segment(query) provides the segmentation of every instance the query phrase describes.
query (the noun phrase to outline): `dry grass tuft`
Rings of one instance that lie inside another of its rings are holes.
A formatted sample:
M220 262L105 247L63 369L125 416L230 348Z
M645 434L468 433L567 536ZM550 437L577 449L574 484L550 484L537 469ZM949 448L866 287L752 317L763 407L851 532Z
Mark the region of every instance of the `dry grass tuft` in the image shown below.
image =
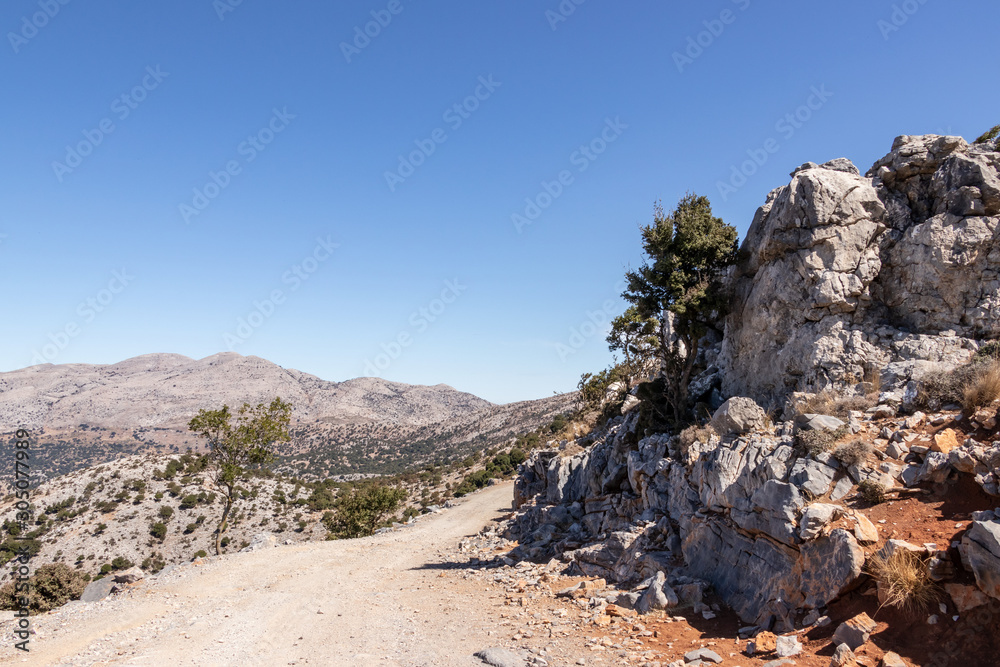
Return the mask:
M982 366L974 377L971 384L964 388L961 401L966 414L973 414L978 408L990 406L995 400L1000 399L1000 360L994 359L982 365Z
M848 467L864 463L872 454L874 450L873 446L869 441L858 438L837 447L833 454L835 458Z
M878 394L872 394L849 396L844 396L826 388L819 393L809 397L798 404L797 409L800 414L818 414L834 416L843 419L848 419L850 411L864 411L876 405Z
M887 557L878 552L869 559L869 572L877 580L883 599L883 606L889 606L908 612L915 613L924 612L937 597L937 592L926 565L918 555L906 549L898 548Z
M871 505L875 505L883 503L887 500L886 493L886 489L878 482L866 479L861 481L858 486L858 491L863 500Z
M679 436L679 451L682 459L686 459L691 446L696 442L707 443L712 435L716 434L710 425L700 426L696 425L692 425L683 430Z
M831 450L836 442L847 433L847 427L842 427L835 431L817 430L801 431L796 434L796 442L809 454L814 456Z

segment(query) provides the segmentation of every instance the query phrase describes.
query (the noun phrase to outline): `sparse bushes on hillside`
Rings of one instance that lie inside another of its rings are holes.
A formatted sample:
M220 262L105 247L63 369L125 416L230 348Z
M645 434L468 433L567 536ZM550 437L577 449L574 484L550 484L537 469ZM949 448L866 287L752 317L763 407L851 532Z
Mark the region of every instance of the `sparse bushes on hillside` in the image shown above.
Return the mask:
M714 431L710 425L701 426L697 425L691 425L680 433L678 445L679 451L677 452L682 459L686 459L691 446L697 442L707 443L712 435L714 435Z
M87 583L83 574L62 563L53 563L40 566L29 580L28 602L30 612L36 614L46 612L59 607L71 600L78 599L85 588ZM24 594L16 591L16 583L12 580L0 588L0 609L15 610L20 608L19 596Z
M164 540L167 534L167 527L164 523L160 522L154 522L150 527L150 534L155 538L159 540Z
M333 511L324 516L324 523L331 536L338 538L353 538L371 535L391 514L395 512L406 497L406 492L402 488L389 487L370 483L355 488L337 497Z

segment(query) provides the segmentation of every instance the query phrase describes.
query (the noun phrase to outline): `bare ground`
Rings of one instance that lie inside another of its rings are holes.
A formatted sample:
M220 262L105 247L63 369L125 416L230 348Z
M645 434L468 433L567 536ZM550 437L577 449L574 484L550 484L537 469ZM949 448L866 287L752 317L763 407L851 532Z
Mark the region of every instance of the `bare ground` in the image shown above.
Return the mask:
M0 661L6 664L57 665L168 665L172 667L222 665L482 665L472 654L497 642L488 635L494 624L485 606L465 597L472 584L438 576L447 554L462 537L476 533L484 524L510 508L512 486L506 483L473 495L442 514L428 518L405 530L356 540L310 543L212 559L139 583L125 595L90 605L74 604L36 619L30 657L13 649L10 621L4 623Z

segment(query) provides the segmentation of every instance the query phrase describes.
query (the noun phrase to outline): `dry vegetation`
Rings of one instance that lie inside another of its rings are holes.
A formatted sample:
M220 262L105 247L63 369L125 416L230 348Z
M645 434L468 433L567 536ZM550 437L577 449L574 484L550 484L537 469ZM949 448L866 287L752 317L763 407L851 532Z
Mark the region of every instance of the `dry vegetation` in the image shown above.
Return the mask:
M862 464L873 454L874 448L870 442L864 439L857 438L837 447L834 451L834 457L848 467Z
M862 480L858 485L858 493L864 501L872 505L880 504L886 502L886 489L878 482L870 480Z
M917 554L906 549L897 548L888 557L879 551L869 559L869 572L878 582L882 606L888 606L916 614L925 611L938 595L933 582L930 578L927 566Z
M916 401L920 407L931 410L938 410L949 404L961 405L966 414L970 414L979 408L988 406L1000 398L1000 345L993 342L982 347L969 363L949 371L931 375L922 380Z

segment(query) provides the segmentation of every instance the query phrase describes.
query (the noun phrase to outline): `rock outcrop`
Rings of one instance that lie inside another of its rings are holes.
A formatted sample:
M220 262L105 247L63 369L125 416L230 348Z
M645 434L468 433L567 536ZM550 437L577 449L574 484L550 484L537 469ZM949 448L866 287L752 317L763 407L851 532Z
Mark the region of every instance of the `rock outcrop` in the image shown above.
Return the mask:
M721 370L723 395L751 396L765 407L781 407L789 393L853 386L879 369L884 388L895 390L939 365L964 363L977 347L977 340L1000 335L1000 247L1000 155L992 145L969 145L961 138L929 135L897 137L891 152L864 176L845 158L819 165L808 163L795 170L790 184L772 191L756 215L741 248L741 261L730 277L735 306L726 323L717 366Z
M746 621L765 627L791 628L797 611L820 608L849 587L860 575L865 556L854 535L844 529L822 530L842 508L815 501L849 473L834 458L820 455L822 460L796 453L791 435L752 434L694 443L685 462L668 457L669 435L638 436L638 414L616 420L589 450L565 459L552 452L536 452L522 468L516 490L520 512L509 537L520 540L521 557L543 558L558 554L574 563L581 573L624 583L668 572L663 584L681 592L684 585L709 586Z
M727 278L735 301L720 342L705 341L706 371L693 381L695 398L722 389L710 429L692 443L646 429L639 409L609 422L585 450L568 458L555 451L536 452L522 467L515 488L515 515L506 535L520 543L513 556L534 559L562 557L582 575L605 578L645 592L636 600L643 609L667 608L682 601L700 611L701 593L709 587L744 620L766 630L791 631L802 614L813 614L858 583L866 557L861 545L879 541L877 527L840 503L860 481L871 480L886 486L944 482L955 471L972 474L986 493L1000 496L1000 443L960 442L953 432L942 431L928 447L909 446L908 431L925 417L918 413L882 435L880 455L900 462L843 464L829 453L810 454L792 438L796 430L858 433L866 422L891 416L915 396L916 381L929 372L965 363L987 338L1000 336L1000 155L992 144L971 146L958 137L923 136L897 138L892 151L864 176L846 159L800 166L789 184L772 192L750 226L739 263ZM981 514L961 542L962 559L984 593L1000 598L1000 525L989 512ZM794 422L781 410L794 392L815 392L828 388L879 395L879 405L865 413L851 412L847 422L824 415L802 415ZM839 629L850 649L871 623ZM950 563L937 556L931 559L931 575L943 578ZM995 425L995 414L975 415L976 423ZM771 425L762 406L786 421Z

